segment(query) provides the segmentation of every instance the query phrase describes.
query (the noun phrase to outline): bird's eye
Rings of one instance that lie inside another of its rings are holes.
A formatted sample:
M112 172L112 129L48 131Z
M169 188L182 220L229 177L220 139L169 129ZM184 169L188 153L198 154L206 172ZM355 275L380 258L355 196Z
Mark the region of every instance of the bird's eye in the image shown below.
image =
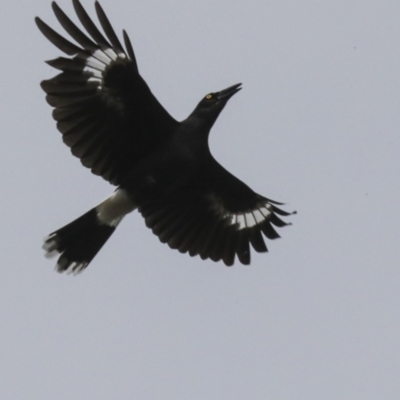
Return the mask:
M209 95L206 95L206 99L208 100L212 98L213 96L211 94L207 94Z

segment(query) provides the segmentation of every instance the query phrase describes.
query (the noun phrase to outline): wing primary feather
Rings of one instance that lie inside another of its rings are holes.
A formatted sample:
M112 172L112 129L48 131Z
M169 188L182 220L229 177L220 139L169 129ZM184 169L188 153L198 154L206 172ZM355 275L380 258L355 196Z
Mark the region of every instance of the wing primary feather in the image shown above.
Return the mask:
M84 59L80 58L75 58L71 59L62 57L58 57L58 58L51 60L46 61L47 64L54 68L62 71L75 72L81 72L85 66L86 64Z
M222 258L225 265L229 267L233 265L234 264L235 256L235 249L237 236L236 232L237 232L235 228L231 226L228 230L227 235L225 241L224 248L222 254Z
M247 230L240 230L242 231L238 231L238 239L236 245L236 253L238 257L240 262L245 265L249 265L250 263L250 248L249 243L248 232L245 231Z
M106 15L98 1L96 1L95 6L98 18L101 25L107 37L111 43L114 48L121 53L122 53L126 54L121 44L110 23Z
M267 252L268 250L261 233L258 227L255 227L251 229L250 236L250 242L252 246L256 252Z
M290 225L290 223L287 223L282 220L277 216L275 214L271 214L270 219L269 219L272 224L278 227L283 227L287 225Z
M64 38L59 34L51 28L38 17L36 16L35 21L39 29L46 38L55 46L65 53L69 55L74 55L76 54L85 55L89 54L74 44L70 42Z
M272 211L279 215L284 216L288 216L292 214L296 214L296 211L292 212L287 212L273 205L272 206Z
M41 88L48 94L90 94L95 94L98 88L99 84L96 82L91 82L71 84L58 83L51 81L46 80L41 82Z
M265 221L264 223L260 225L262 231L267 238L272 240L275 239L280 238L280 236L275 230L269 222L270 221Z
M112 47L110 44L93 22L79 1L80 0L73 0L73 5L78 18L88 33L97 44L104 47Z
M285 205L285 203L275 201L268 198L262 197L260 196L263 200L268 202L272 204L279 205Z
M99 47L99 46L87 37L71 20L63 11L57 4L56 2L52 2L52 7L56 17L61 25L71 37L85 49L92 51L96 51Z
M125 44L126 49L129 57L133 63L135 67L135 70L138 74L138 67L136 59L132 45L129 37L125 30L123 30L123 36Z
M88 73L76 72L63 72L59 74L50 79L48 79L48 81L56 83L85 83L93 76Z

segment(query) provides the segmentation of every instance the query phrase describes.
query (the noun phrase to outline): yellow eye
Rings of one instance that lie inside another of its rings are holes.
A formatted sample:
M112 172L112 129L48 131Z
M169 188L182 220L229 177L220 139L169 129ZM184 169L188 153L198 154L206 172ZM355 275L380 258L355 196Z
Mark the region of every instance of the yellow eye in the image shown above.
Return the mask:
M211 99L212 97L211 93L210 95L209 93L207 96L206 94L206 99Z

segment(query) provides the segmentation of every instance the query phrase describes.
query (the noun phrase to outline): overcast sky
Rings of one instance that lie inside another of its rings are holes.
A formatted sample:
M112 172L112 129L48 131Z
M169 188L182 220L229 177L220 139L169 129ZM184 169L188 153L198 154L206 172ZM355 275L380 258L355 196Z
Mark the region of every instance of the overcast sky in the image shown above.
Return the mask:
M213 154L228 169L262 195L287 203L285 209L299 212L288 219L294 224L279 231L283 239L268 243L269 254L253 254L251 267L236 264L233 268L181 254L160 243L136 213L127 217L87 270L75 277L55 273L53 260L44 259L40 244L44 236L87 211L112 192L113 187L80 165L61 140L38 82L55 74L43 61L62 54L39 33L33 21L37 15L61 32L48 0L3 1L0 6L1 66L0 82L1 239L2 268L0 274L0 399L81 400L137 399L166 400L272 399L277 400L400 399L400 157L400 1L211 0L105 0L101 2L116 31L127 30L134 46L140 70L156 96L178 121L186 117L205 94L243 81L243 90L230 100L211 132L210 143ZM63 0L58 3L76 21L71 1ZM82 1L89 13L94 16L93 1Z

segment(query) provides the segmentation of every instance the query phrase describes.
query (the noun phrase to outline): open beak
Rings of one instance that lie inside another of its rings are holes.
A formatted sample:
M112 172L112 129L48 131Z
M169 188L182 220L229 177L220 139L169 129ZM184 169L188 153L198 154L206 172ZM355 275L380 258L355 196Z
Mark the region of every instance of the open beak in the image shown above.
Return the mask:
M219 92L218 95L218 100L222 100L222 101L226 102L235 94L242 89L241 86L242 84L240 83L238 84L236 84L226 89Z

